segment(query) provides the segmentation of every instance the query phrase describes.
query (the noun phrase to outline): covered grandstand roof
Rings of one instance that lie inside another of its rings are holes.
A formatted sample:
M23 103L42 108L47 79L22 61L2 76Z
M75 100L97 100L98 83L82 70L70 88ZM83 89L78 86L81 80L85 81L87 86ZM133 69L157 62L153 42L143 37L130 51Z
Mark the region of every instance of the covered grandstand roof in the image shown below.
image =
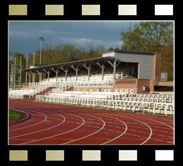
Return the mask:
M126 50L116 49L113 51L109 51L112 52L121 53L134 54L138 54L151 55L155 55L155 52L144 51L136 50ZM105 52L108 53L110 52Z
M37 65L29 69L25 69L23 70L28 72L30 71L43 70L49 68L59 67L63 66L62 67L66 66L70 65L68 66L72 65L83 64L83 63L87 64L91 62L94 63L105 61L114 60L120 61L121 63L121 60L117 58L113 57L102 57L98 58L94 58L90 59L82 60L75 61L62 63L47 65L41 65L43 66Z

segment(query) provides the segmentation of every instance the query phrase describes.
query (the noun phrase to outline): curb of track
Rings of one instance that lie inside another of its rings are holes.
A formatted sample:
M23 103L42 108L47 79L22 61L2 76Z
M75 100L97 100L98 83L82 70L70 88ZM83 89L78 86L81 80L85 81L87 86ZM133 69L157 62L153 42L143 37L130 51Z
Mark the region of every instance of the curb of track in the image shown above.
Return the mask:
M13 125L24 121L29 119L30 118L30 114L24 112L16 109L10 109L16 112L19 112L22 116L23 114L23 118L16 121L10 123L9 121L9 125Z

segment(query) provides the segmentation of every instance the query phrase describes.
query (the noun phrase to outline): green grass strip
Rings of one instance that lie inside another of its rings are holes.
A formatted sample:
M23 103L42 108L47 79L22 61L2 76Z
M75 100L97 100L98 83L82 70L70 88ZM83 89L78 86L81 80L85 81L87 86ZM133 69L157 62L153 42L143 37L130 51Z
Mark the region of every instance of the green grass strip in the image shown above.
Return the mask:
M24 117L23 116L23 115L18 112L11 110L9 110L9 120L15 119L18 120Z

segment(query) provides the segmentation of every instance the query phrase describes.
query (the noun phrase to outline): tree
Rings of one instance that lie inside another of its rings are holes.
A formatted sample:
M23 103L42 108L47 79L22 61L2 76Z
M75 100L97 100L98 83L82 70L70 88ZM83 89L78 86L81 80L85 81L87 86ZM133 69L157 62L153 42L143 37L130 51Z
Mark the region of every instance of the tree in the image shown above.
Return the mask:
M168 72L168 80L172 80L173 78L173 23L171 22L141 22L143 23L136 24L133 30L130 33L130 29L126 32L121 32L122 48L124 50L135 50L150 51L157 52L161 53L162 57L162 64L161 68L163 72Z
M160 51L162 47L165 47L173 44L173 23L169 22L145 22L135 25L134 29L130 32L130 30L126 32L121 32L121 39L123 43L122 48L122 49L126 50L128 49L132 49L148 51Z
M105 46L104 45L100 45L96 47L96 51L97 51L101 54L105 52L106 50L105 51Z

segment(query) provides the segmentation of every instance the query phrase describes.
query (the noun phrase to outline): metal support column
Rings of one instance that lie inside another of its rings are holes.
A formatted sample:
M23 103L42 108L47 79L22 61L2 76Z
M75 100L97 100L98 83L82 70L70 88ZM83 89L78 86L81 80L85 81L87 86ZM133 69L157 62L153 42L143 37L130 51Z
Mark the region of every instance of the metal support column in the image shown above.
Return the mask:
M90 72L92 68L91 65L93 64L89 64L89 66L86 66L86 64L82 65L88 70L88 82L90 79Z
M25 81L27 84L27 73L26 71L26 76Z
M65 81L67 81L67 75L69 71L68 68L65 69L62 67L59 68L62 69L65 73Z
M44 70L47 75L48 82L49 82L50 70L48 68L48 72L45 68Z
M39 82L43 81L42 80L42 72L39 72Z
M65 81L67 81L68 71L66 68L65 73Z
M31 83L31 73L29 73L29 83Z
M90 80L90 73L91 69L92 68L88 67L88 80Z
M116 61L118 60L115 60L113 64L113 75L115 80L116 78L116 69L117 65L116 67Z
M58 80L58 70L56 70L56 83Z
M97 63L98 65L102 70L102 80L104 80L104 75L105 63L102 64L102 65L99 63Z
M49 83L49 78L50 72L48 70L47 74L47 78Z
M50 69L56 73L56 83L58 80L58 72L59 72L57 68L56 70L53 68Z
M138 80L140 77L140 63L138 63Z
M116 78L116 70L117 66L122 62L119 61L117 65L117 60L116 58L112 64L109 60L108 62L113 68L113 74L115 80Z
M32 73L32 82L35 83L35 73Z
M77 67L76 69L76 82L78 79L78 73L79 69Z
M75 70L76 74L76 82L78 79L78 71L80 70L79 66L74 67L73 64L71 67Z

